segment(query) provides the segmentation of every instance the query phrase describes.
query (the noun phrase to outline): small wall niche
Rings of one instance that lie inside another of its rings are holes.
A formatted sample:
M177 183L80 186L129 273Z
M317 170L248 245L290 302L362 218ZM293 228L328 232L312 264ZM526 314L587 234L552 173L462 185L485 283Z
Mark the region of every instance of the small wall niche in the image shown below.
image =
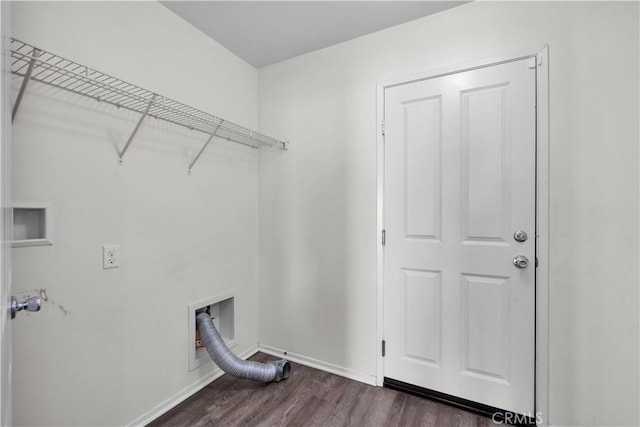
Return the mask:
M216 328L230 349L237 345L235 338L235 324L234 297L233 293L228 293L188 305L188 349L189 371L196 369L203 364L212 361L206 349L197 347L196 338L196 311L202 308L208 307L210 315Z
M53 241L52 236L52 229L51 210L49 206L45 204L27 203L18 203L13 205L13 238L12 247L21 247L47 245L52 245Z

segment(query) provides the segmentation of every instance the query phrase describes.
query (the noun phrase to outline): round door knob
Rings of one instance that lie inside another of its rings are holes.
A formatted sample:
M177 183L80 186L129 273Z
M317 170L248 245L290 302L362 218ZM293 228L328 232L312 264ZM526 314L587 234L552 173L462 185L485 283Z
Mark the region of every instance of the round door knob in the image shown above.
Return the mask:
M513 258L513 264L518 268L525 269L528 265L529 261L527 257L523 255L519 255Z

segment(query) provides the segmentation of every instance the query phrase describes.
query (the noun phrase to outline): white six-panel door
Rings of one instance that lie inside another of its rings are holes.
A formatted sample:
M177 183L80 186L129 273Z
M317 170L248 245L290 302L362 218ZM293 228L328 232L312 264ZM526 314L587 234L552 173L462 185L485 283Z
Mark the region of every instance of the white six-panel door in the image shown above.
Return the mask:
M534 413L535 343L535 140L535 71L525 59L392 87L385 90L384 191L384 227L386 231L383 284L385 357L383 376L516 413ZM528 258L528 266L520 268L512 261L519 256ZM514 238L515 231L524 231L529 236L523 243Z

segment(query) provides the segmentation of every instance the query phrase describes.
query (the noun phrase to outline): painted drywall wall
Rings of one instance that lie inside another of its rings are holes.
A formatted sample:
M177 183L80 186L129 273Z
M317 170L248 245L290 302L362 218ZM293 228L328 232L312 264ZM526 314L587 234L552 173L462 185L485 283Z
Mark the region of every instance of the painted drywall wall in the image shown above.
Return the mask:
M376 82L549 43L550 48L551 157L550 164L550 422L555 425L638 425L638 257L638 4L634 2L476 2L259 70L259 121L262 131L292 140L286 156L266 153L260 157L259 179L260 287L260 342L372 376L376 374L376 243Z
M127 425L213 371L212 362L188 373L187 304L235 290L237 353L255 348L257 340L257 152L225 142L212 143L188 177L187 166L207 136L148 118L125 157L123 166L117 164L116 146L122 147L139 117L133 114L34 83L28 88L14 125L13 188L15 201L50 203L53 214L54 245L14 249L13 280L15 294L24 296L44 287L48 297L40 313L20 313L14 322L14 425ZM257 71L155 2L16 2L13 6L13 35L17 38L245 126L255 127L257 119ZM117 244L121 250L121 268L102 270L102 245Z

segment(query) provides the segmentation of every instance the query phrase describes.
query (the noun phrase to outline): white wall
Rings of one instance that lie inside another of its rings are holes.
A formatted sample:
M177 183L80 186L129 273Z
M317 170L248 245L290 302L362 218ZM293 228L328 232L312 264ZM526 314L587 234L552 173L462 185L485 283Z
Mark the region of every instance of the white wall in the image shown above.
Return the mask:
M40 313L20 313L14 322L14 425L125 425L213 371L212 362L189 374L187 359L187 304L235 289L237 353L256 347L257 338L257 153L223 141L208 149L188 177L186 167L207 136L148 119L125 157L123 166L118 166L115 145L122 147L137 121L137 115L35 84L28 89L14 125L14 200L52 203L54 218L54 246L14 248L13 281L15 293L25 295L35 288L45 288L49 298ZM96 2L42 3L16 2L13 6L13 35L20 39L245 126L257 126L257 71L155 2ZM102 270L102 245L120 244L122 265L119 269Z
M383 80L549 43L550 49L551 148L550 383L550 422L555 425L638 425L639 379L638 302L638 157L638 3L603 2L476 2L265 68L259 71L259 114L261 131L293 141L287 154L260 156L259 184L260 280L260 343L328 362L371 376L376 373L376 169L376 83Z

